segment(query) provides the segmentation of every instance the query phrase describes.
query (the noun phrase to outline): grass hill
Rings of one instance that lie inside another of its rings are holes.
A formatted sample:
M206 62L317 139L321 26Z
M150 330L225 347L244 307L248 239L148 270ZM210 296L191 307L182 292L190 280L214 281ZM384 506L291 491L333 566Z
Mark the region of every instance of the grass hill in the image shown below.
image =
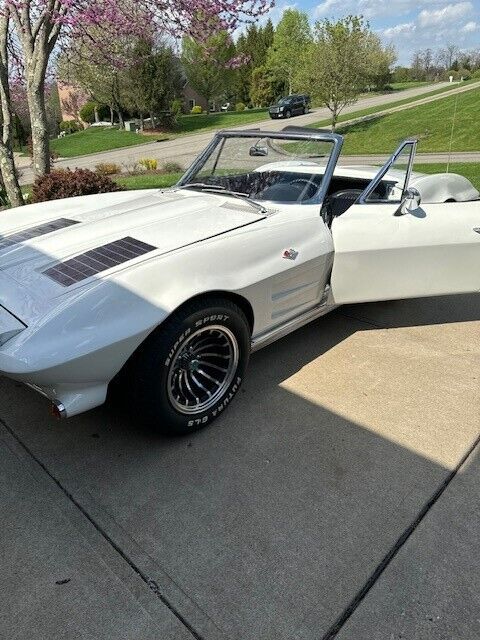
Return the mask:
M339 132L346 136L343 153L347 155L383 153L391 153L401 140L411 136L419 139L418 152L440 152L449 150L453 124L454 125L452 151L480 151L480 119L478 115L480 104L480 88L471 90L454 96L449 96L430 103L413 107L397 112L339 128Z

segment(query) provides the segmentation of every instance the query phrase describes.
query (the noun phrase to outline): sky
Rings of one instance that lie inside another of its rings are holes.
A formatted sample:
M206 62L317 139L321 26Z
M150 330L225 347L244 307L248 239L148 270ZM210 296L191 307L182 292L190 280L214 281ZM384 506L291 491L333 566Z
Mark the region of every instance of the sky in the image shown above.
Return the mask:
M276 6L270 11L269 15L274 23L278 22L285 8L294 8L307 12L312 23L321 18L338 18L349 14L362 15L369 21L372 29L378 33L384 41L395 45L398 55L398 64L405 65L410 64L413 52L418 49L430 48L437 49L448 43L453 43L461 49L480 48L480 0L389 0L299 0L293 1L277 0Z

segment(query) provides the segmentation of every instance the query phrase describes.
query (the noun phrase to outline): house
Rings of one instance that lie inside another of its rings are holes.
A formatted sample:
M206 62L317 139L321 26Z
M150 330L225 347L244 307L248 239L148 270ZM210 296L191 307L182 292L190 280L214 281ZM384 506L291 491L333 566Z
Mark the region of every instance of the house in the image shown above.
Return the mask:
M206 111L208 106L207 101L204 97L200 94L187 82L186 82L183 89L184 107L185 111L189 113L193 107L198 105L202 107L202 111Z

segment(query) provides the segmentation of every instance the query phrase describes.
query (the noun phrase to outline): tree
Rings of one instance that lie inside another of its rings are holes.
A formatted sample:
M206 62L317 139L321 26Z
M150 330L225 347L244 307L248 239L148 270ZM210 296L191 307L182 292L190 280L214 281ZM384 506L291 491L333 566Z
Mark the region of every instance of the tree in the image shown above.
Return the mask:
M57 73L61 80L75 87L83 92L94 102L107 105L110 109L112 125L116 112L120 124L123 125L123 113L124 107L121 92L121 85L119 77L123 69L112 63L111 59L106 57L85 42L75 48L74 52L68 50L58 61ZM111 52L115 51L116 56L122 55L122 59L125 63L125 55L122 49L124 42L117 41L111 43Z
M97 42L108 54L110 40L108 36L122 34L126 37L139 36L160 28L175 36L186 34L203 41L221 25L225 30L232 32L244 18L253 19L266 12L269 7L263 0L209 0L191 0L187 3L179 3L174 0L0 0L0 100L3 122L3 134L0 146L0 169L12 203L19 204L22 199L15 173L12 142L11 82L21 77L26 88L32 134L34 171L38 175L48 172L50 168L48 128L45 100L46 75L53 55L58 47L80 42L91 37L89 31L92 26L98 33L104 32Z
M414 80L420 81L431 80L438 74L438 70L434 63L434 52L429 48L415 51L412 60L412 72Z
M121 75L122 94L127 108L138 113L143 126L144 115L149 113L153 127L156 115L163 111L168 111L171 103L181 92L183 77L179 61L171 46L161 40L155 44L151 40L139 39L132 48L131 63Z
M300 81L304 89L330 110L332 130L335 130L339 115L346 106L355 102L360 94L372 79L372 60L378 52L378 42L373 38L368 25L361 17L349 16L336 22L325 20L316 23L314 41L303 58L302 72L300 76Z
M445 70L451 69L454 62L460 54L460 50L457 45L452 43L448 43L445 47L439 50L436 55L436 64L441 67Z
M227 93L231 86L233 78L233 70L230 64L235 57L235 46L229 33L221 31L211 37L203 44L190 37L183 38L181 61L188 80L192 87L206 99L208 105L212 99L218 99Z
M366 39L366 46L367 56L366 61L369 78L369 85L381 90L385 88L391 81L392 77L392 69L397 57L395 49L392 45L383 46L379 37L373 33L369 33Z
M297 75L302 66L306 51L312 40L312 36L307 14L295 9L287 9L284 13L276 28L273 38L273 42L268 51L266 65L275 79L284 81L285 89L289 94L298 89Z
M250 102L250 91L252 83L252 73L255 68L264 66L267 58L267 53L273 42L274 30L273 24L269 18L265 26L259 27L255 24L248 25L245 34L241 34L238 39L236 45L236 53L244 57L245 63L236 70L235 91L238 98L244 102Z
M252 72L252 76L249 97L254 106L263 107L271 104L275 96L270 73L265 66L256 67Z
M9 11L4 11L0 16L0 100L2 120L2 137L0 143L0 167L3 184L10 202L14 206L18 206L23 203L23 198L18 179L14 162L13 149L13 123L12 94L9 82L9 72L10 68L9 51L10 15Z

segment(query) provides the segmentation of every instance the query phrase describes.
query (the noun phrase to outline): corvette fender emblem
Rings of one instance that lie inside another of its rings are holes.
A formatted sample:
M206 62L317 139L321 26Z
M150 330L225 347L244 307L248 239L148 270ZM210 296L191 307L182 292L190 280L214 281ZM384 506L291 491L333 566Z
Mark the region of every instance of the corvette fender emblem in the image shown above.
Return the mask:
M298 255L298 251L296 251L293 249L288 249L290 250L285 250L283 254L283 258L286 259L292 260L296 260L296 259Z

